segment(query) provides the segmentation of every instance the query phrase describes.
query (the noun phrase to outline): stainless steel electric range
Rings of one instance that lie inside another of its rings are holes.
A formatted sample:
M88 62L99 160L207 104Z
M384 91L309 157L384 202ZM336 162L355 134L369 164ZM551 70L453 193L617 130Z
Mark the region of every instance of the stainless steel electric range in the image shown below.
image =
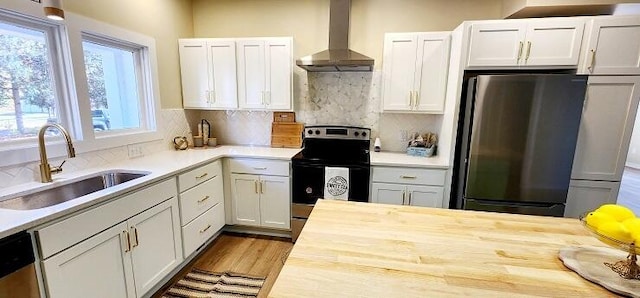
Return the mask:
M370 162L370 129L361 127L341 126L306 126L304 133L303 150L292 158L292 217L291 222L293 241L296 241L316 201L324 198L325 167L341 167L349 169L349 178L348 201L368 202L369 196Z

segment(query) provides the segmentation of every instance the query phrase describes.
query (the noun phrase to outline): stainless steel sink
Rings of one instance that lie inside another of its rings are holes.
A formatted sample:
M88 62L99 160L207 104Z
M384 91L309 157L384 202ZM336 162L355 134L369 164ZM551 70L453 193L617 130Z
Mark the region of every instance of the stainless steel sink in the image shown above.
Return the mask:
M0 201L0 209L26 210L32 210L51 206L75 199L94 192L98 191L132 180L148 175L148 172L109 171L96 174L88 177L84 179L67 184L61 185L53 188L30 194L18 197Z

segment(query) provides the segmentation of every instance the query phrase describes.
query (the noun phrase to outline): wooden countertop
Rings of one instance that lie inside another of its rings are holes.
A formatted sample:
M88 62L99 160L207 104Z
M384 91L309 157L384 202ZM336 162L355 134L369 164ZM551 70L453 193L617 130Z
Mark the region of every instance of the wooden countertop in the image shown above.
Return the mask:
M268 297L509 297L536 296L559 297L608 297L614 294L584 279L564 266L557 256L561 247L585 245L606 246L590 235L576 219L558 218L482 212L320 200L316 205Z

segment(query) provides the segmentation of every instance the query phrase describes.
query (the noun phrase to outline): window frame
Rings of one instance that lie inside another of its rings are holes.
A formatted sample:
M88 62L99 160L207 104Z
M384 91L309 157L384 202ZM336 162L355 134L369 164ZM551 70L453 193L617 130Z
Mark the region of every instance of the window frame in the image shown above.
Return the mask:
M157 119L160 109L160 98L155 38L69 12L65 12L64 22L49 21L43 14L41 4L29 1L0 0L0 17L9 16L20 21L38 23L51 28L56 34L47 34L47 39L56 42L50 46L50 56L55 57L52 61L52 73L55 77L58 106L58 120L69 132L72 136L77 153L105 150L132 144L161 140L162 136ZM103 133L94 132L90 104L88 100L80 100L88 97L88 85L85 70L82 34L93 36L123 44L135 45L141 47L139 58L136 62L140 103L140 129L126 129ZM3 157L0 161L0 167L13 166L39 160L37 141L37 136L14 141L0 142L0 153ZM47 151L49 158L61 157L66 154L64 143L60 137L47 137Z

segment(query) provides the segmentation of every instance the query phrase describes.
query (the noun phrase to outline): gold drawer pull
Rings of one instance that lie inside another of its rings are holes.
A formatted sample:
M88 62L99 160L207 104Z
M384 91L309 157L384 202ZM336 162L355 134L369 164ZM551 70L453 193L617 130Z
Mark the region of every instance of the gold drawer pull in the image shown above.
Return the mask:
M124 237L126 238L126 242L127 246L124 251L125 252L129 252L131 249L131 243L128 231L127 232L126 230L122 232L123 236Z
M133 227L132 228L134 232L134 237L135 243L131 246L133 247L137 247L139 244L137 229L138 228Z
M268 168L266 167L255 167L252 169L257 170L265 170Z
M195 179L201 179L209 175L208 174L208 173L205 172L205 173L199 176L196 176Z
M209 199L211 197L209 196L205 196L205 197L197 201L197 203L201 203Z
M201 233L201 234L207 231L211 226L212 225L209 225L203 229L198 232Z
M400 178L405 179L415 179L418 177L414 176L401 175Z

